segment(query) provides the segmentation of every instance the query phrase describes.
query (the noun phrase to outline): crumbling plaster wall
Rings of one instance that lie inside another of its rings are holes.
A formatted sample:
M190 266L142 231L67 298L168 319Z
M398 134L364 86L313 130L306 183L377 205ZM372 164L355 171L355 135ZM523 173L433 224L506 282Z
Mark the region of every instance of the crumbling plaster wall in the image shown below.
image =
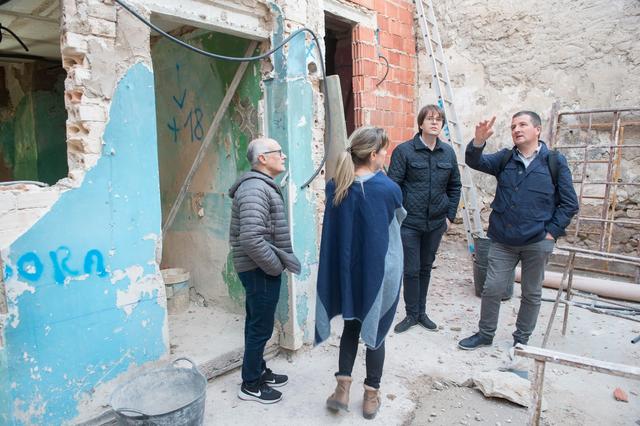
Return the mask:
M159 359L168 349L164 288L156 259L160 246L160 210L156 152L153 78L150 68L149 33L138 21L112 3L95 0L62 0L62 63L68 74L65 83L65 103L68 115L66 126L69 176L47 189L16 185L8 187L0 194L3 207L0 218L3 283L9 310L0 318L5 339L0 355L3 359L0 374L0 420L22 424L60 424L70 421L84 410L94 410L107 400L95 401L94 396L130 367Z
M599 108L637 105L640 98L640 46L637 37L640 26L640 3L635 0L608 1L550 0L534 3L495 0L485 1L471 0L451 1L434 2L456 102L456 108L463 127L463 136L466 141L472 139L475 124L480 120L496 115L495 134L487 144L490 151L512 145L509 128L511 115L521 109L535 110L543 117L543 140L548 133L549 118L552 102L559 101L561 110ZM418 84L421 104L435 102L435 96L431 88L431 73L422 43L419 28L415 26L419 47ZM488 214L488 206L495 189L495 178L474 172L473 176Z

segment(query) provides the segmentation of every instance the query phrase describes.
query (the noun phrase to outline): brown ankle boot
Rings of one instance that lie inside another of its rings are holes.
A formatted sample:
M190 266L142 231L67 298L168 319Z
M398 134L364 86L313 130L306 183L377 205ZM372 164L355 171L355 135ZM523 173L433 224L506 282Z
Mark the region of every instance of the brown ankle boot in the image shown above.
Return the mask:
M352 378L348 376L336 376L337 383L336 388L333 394L327 399L326 403L326 407L334 411L340 411L338 410L348 411L349 396L350 388L352 382Z
M367 385L364 385L363 410L363 415L365 419L374 419L381 405L380 393L379 389L376 389Z

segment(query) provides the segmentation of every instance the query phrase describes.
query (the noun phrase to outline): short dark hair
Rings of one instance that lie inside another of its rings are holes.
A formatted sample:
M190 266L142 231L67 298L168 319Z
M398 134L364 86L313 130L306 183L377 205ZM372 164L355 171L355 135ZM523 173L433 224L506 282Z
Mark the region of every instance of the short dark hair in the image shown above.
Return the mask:
M512 119L516 119L514 118L525 115L529 116L534 127L541 127L542 121L539 115L536 113L532 111L523 110L516 113L512 116Z
M421 130L421 126L428 112L434 112L438 114L442 119L442 127L443 127L446 119L444 110L437 105L429 104L422 107L419 112L417 117L418 131L420 134Z

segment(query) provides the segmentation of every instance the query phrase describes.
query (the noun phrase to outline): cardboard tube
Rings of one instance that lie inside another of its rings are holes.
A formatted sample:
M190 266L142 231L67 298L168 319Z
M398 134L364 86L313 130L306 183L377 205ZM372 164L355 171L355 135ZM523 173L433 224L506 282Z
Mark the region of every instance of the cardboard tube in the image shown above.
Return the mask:
M572 289L592 293L604 297L635 302L640 302L640 285L610 280L573 275ZM562 277L562 273L545 271L545 278L543 282L543 287L553 288L557 289L560 285ZM516 281L520 282L521 273L520 268L516 268Z

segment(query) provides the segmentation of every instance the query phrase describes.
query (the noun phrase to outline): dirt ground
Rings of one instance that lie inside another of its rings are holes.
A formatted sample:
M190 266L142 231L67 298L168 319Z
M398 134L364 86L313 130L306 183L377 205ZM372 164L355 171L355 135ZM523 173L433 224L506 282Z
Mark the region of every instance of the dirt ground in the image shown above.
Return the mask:
M460 385L476 373L514 366L509 356L519 299L520 288L516 285L513 299L502 303L499 326L493 347L468 352L457 349L456 342L476 331L480 299L473 294L471 260L467 257L464 243L445 238L436 262L428 298L428 314L439 326L437 333L416 327L398 336L391 332L387 338L385 370L381 387L384 405L374 421L366 421L361 417L362 383L365 374L363 348L355 366L349 413L335 415L324 409L324 401L336 385L333 377L337 364L340 319L334 319L333 336L324 344L315 348L308 347L294 353L282 354L268 363L271 369L290 375L290 383L283 388L284 398L280 403L270 406L239 400L236 395L241 379L237 370L212 381L208 388L205 424L288 424L313 425L336 424L431 425L525 425L527 417L526 408L504 400L485 398L478 390ZM544 388L544 403L546 407L541 424L546 425L640 425L640 382L547 363ZM568 334L563 338L560 332L562 308L558 313L548 347L554 350L630 365L640 366L640 344L632 345L631 339L640 334L640 323L573 308L570 315ZM552 303L543 302L537 328L529 344L540 347ZM533 374L533 361L521 359L515 359L517 368ZM629 403L616 401L612 393L617 386L628 394ZM404 306L401 302L395 322L403 318ZM546 289L542 297L552 298L556 291Z

